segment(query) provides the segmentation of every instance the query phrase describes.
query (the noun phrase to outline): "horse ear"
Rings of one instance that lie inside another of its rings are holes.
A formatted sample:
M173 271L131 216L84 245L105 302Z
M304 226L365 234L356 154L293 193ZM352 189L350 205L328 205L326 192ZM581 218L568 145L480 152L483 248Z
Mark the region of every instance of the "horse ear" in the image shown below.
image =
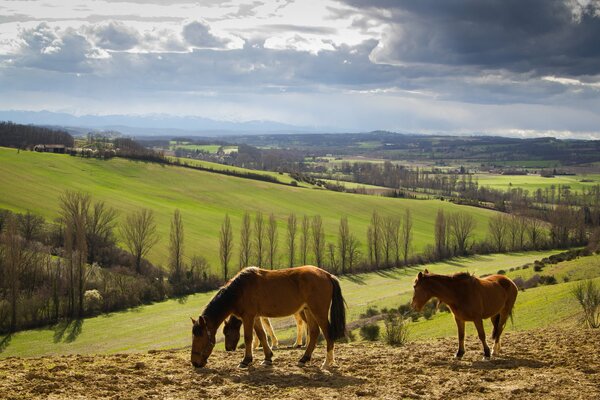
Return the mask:
M425 269L424 272L424 274L429 274L429 273L428 269Z
M421 272L419 272L417 278L417 279L421 279L423 277L423 273Z
M206 322L204 316L200 316L198 320L198 324L202 327L205 327L206 326Z
M190 318L193 324L195 325L197 322L197 321L193 319L194 318L190 316Z

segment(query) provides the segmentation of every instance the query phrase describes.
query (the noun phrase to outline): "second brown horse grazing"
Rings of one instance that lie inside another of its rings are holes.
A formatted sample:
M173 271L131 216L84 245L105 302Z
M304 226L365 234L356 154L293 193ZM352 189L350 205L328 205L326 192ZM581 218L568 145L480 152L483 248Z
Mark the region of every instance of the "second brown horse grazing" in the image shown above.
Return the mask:
M320 327L327 342L327 357L322 367L327 368L334 362L334 340L345 336L345 305L339 282L336 277L321 269L313 266L305 266L281 270L266 270L253 267L247 268L240 272L218 291L197 320L193 320L191 362L196 367L204 367L215 345L215 335L219 327L228 316L233 315L241 319L244 331L245 355L239 367L246 367L253 362L252 345L252 331L255 330L262 345L265 356L264 364L271 364L272 352L268 345L262 324L255 324L255 319L260 316L269 317L282 317L292 315L303 309L306 311L309 334L309 340L306 350L298 364L302 366L309 361L316 345Z
M484 356L487 360L490 356L490 350L486 342L483 319L491 318L493 325L492 337L495 342L493 349L493 354L498 355L500 351L500 338L508 318L512 313L518 291L517 286L508 278L502 275L493 275L481 279L466 273L459 273L451 276L431 274L426 269L424 273L420 272L415 280L412 307L419 311L433 297L437 298L448 306L453 313L458 330L459 347L455 358L461 358L464 354L465 321L472 321L475 325L484 350Z

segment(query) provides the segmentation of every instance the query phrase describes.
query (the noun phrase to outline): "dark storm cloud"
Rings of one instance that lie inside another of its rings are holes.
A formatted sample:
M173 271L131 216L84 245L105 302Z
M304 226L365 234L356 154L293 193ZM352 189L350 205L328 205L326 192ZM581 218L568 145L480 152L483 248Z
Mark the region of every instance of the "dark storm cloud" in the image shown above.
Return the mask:
M541 75L553 74L574 76L600 73L600 8L598 0L584 6L561 0L448 0L444 1L428 0L413 1L405 0L380 0L368 1L346 0L347 4L360 9L359 14L366 14L390 26L382 42L383 48L375 54L377 62L404 63L423 63L458 66L463 65L503 69L519 72L531 71Z

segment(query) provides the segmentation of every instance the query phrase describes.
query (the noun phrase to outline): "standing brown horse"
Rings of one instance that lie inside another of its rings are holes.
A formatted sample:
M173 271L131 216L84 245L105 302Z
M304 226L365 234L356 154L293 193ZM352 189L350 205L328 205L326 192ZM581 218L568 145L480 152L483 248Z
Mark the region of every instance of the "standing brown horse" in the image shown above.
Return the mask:
M508 278L502 275L492 275L481 279L466 273L459 273L451 276L431 274L426 269L424 273L419 272L414 284L414 293L411 306L419 312L431 297L436 297L450 308L454 316L458 331L459 347L455 358L461 358L464 354L465 321L472 321L475 325L484 350L484 357L489 360L490 350L486 342L483 319L491 318L493 325L492 337L494 341L493 354L497 356L500 352L500 338L508 317L512 317L512 313L518 291L517 286Z
M240 328L242 324L242 321L233 315L224 321L223 333L225 338L225 347L226 351L236 351L240 338ZM291 346L297 348L302 347L305 334L306 322L307 318L303 309L298 313L294 314L297 329L296 342ZM271 338L271 348L274 349L279 346L279 342L275 334L269 318L265 317L260 317L255 320L255 324L262 324L262 327ZM259 347L259 342L255 326L255 336L253 340L253 349L255 350Z
M309 335L309 341L304 354L299 361L300 367L309 361L316 345L320 327L326 339L327 345L327 356L322 368L328 368L334 361L334 341L344 336L346 328L345 315L345 304L339 282L336 277L321 269L313 266L304 266L282 270L265 270L254 267L246 268L240 272L218 291L197 320L193 320L193 335L191 361L195 367L204 367L214 347L216 331L226 318L233 314L241 320L244 330L245 356L239 366L245 368L253 362L252 345L252 330L255 330L262 345L265 356L264 364L270 365L273 353L269 347L262 324L255 324L255 319L260 316L269 317L282 317L292 315L303 309L306 310Z

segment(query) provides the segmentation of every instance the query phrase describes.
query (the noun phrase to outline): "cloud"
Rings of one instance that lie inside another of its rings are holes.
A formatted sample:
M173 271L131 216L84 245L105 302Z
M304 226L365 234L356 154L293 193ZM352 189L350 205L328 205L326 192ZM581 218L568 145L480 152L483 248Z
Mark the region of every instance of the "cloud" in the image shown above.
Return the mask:
M591 2L586 6L562 0L532 0L525 2L518 0L494 0L488 1L466 0L450 0L446 1L424 0L417 1L401 0L396 1L376 0L371 1L347 0L347 4L356 8L358 14L367 15L378 20L387 27L378 47L373 53L373 61L398 65L415 64L450 66L473 66L481 68L504 69L515 72L532 72L539 76L553 74L574 76L600 73L600 16L598 12L598 2Z
M93 25L89 30L90 34L94 37L96 45L101 48L112 50L128 50L133 48L140 43L141 37L137 31L121 22L109 21L111 22L95 25Z
M222 48L230 41L223 38L219 38L211 33L209 25L203 21L193 21L184 25L182 33L186 42L192 46L199 48Z

